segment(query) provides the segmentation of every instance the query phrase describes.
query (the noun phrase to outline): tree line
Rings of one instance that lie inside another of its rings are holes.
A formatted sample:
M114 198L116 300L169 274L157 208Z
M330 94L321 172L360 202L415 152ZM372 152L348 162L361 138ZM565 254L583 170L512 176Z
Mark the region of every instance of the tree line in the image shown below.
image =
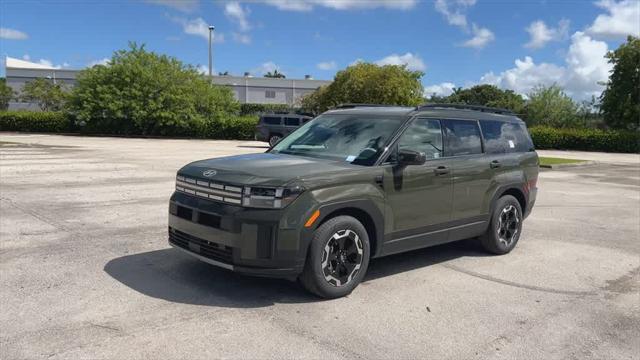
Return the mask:
M220 118L239 115L239 106L230 89L215 85L200 75L194 67L187 65L172 57L147 51L144 47L131 43L129 49L115 52L108 65L97 65L79 72L76 86L68 92L64 85L44 78L36 79L24 85L21 94L15 95L4 79L0 79L0 109L6 109L12 99L36 103L45 111L65 111L82 126L125 133L157 134L191 132L195 129L209 126ZM515 112L531 126L546 126L558 128L594 128L640 130L640 39L629 36L626 42L606 55L613 68L602 95L583 102L576 102L557 85L539 86L524 96L513 91L486 84L454 89L451 95L425 97L421 79L425 73L408 70L406 66L390 65L383 66L361 62L336 73L332 83L318 89L300 100L298 106L304 111L318 114L342 103L366 103L415 106L426 102L477 105L504 108ZM280 72L274 71L269 77L284 77Z
M531 126L547 126L559 128L604 128L634 130L640 130L640 39L629 36L626 42L606 55L613 68L602 95L586 101L576 102L558 85L540 85L524 96L513 91L486 84L473 86L469 88L456 88L450 96L438 96L427 94L428 98L423 98L423 90L420 80L424 73L409 70L405 67L391 65L381 66L365 63L359 63L337 73L333 82L304 97L300 102L300 106L306 110L317 114L342 103L365 103L414 106L425 102L434 103L448 103L487 106L508 109L519 115Z

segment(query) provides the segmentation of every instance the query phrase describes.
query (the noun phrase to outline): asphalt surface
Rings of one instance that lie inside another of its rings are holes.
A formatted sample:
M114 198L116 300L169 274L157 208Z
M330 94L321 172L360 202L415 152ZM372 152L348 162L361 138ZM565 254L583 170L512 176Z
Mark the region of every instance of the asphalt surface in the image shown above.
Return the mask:
M511 359L639 359L640 351L640 158L636 155L599 155L595 165L541 172L537 207L525 223L522 237L515 251L505 256L487 256L474 241L469 240L374 260L364 283L348 297L324 302L304 292L297 284L286 281L245 277L212 267L169 248L166 238L167 204L174 185L175 170L191 160L264 150L263 144L251 142L102 138L15 134L0 133L0 359L35 358L188 358L349 358L360 359L393 358L447 359L480 358Z

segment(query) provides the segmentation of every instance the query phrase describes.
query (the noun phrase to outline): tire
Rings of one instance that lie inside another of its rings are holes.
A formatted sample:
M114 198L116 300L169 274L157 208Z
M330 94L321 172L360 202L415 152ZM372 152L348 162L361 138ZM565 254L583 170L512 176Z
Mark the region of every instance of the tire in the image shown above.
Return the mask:
M522 232L523 214L520 204L514 196L506 195L498 199L494 207L488 229L480 238L480 242L485 250L491 253L500 255L509 253L516 245Z
M269 140L268 141L270 145L271 146L273 147L274 146L280 141L282 137L281 136L277 134L274 134L269 136Z
M370 254L370 245L367 232L363 225L356 219L350 216L338 216L328 220L316 229L308 250L305 266L299 279L302 285L309 291L321 297L328 299L342 297L349 294L355 289L365 276L368 267Z

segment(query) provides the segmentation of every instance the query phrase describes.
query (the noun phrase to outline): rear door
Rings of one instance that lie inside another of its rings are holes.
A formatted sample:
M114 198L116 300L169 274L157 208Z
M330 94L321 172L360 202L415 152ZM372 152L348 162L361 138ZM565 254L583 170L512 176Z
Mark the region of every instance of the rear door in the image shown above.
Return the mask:
M300 126L300 118L298 117L284 117L284 133L283 135L285 136L289 134L295 130Z
M445 156L450 158L452 170L453 193L452 216L453 226L465 227L470 224L480 223L485 220L488 214L487 197L490 188L493 175L493 171L484 153L481 134L478 121L474 120L443 120L443 129L445 136Z
M383 185L387 198L387 217L391 231L383 249L386 254L408 250L447 241L448 234L443 230L450 219L452 203L452 180L450 170L450 159L443 158L443 140L440 120L421 118L413 120L399 139L392 153L397 153L398 149L406 149L424 153L427 160L424 165L411 165L404 167L399 167L395 162L395 155L391 156L385 168L383 179Z

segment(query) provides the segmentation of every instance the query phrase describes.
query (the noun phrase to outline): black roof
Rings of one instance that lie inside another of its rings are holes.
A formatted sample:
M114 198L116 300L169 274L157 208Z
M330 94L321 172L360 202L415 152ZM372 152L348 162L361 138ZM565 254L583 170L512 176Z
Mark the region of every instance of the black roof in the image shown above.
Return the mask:
M388 114L412 116L418 114L424 114L430 116L442 118L485 120L493 120L522 122L513 111L505 109L462 104L427 104L415 107L373 104L342 104L327 112L334 113L357 114L382 114L380 113Z

